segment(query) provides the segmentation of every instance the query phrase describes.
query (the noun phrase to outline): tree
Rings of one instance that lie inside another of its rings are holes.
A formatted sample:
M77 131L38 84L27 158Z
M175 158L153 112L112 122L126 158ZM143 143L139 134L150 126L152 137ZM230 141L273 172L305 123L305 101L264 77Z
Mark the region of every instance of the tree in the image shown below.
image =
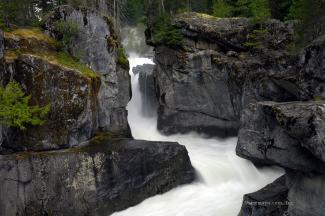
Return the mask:
M252 14L253 20L257 22L262 22L269 18L271 18L271 13L269 5L269 1L267 0L253 0L250 5L251 10Z
M234 9L229 3L224 0L215 0L213 7L213 15L217 17L231 17L233 15L233 11Z
M0 87L0 124L5 125L16 127L22 130L25 130L27 125L34 125L32 126L41 125L44 123L44 119L50 110L50 104L44 107L34 106L30 106L29 103L32 96L26 96L17 82L12 81L5 87Z
M298 48L302 47L306 45L320 36L325 34L325 0L294 0L290 8L290 11L286 19L292 19L300 21L296 27L296 45Z

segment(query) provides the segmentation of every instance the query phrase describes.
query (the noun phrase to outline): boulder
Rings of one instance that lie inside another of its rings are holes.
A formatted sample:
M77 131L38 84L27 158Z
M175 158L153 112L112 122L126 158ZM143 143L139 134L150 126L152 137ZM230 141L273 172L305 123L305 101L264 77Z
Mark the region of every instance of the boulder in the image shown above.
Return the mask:
M258 191L253 193L244 195L244 199L242 207L240 212L238 216L285 216L288 208L289 203L287 199L288 193L288 189L286 183L286 179L284 175L270 184Z
M194 170L191 164L185 147L175 143L139 141L127 139L108 139L102 134L85 146L63 150L44 152L27 152L0 156L0 215L12 216L21 215L31 216L44 215L53 215L68 216L75 215L84 216L88 215L101 216L106 216L118 211L137 204L147 198L151 196L165 192L179 185L192 182L195 177Z
M236 151L238 155L257 163L264 164L278 165L285 168L307 172L315 172L324 173L325 158L324 157L325 109L325 105L324 101L311 101L309 102L287 102L283 103L269 102L260 102L249 105L247 109L243 111L237 146Z

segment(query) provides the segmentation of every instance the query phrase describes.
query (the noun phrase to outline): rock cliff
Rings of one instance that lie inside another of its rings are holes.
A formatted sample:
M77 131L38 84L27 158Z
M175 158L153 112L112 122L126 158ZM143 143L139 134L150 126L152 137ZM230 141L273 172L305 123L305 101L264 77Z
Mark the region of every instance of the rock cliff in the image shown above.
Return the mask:
M194 13L177 15L172 22L173 26L180 31L183 37L181 47L169 46L155 42L154 34L148 39L155 47L155 60L157 65L155 75L160 106L158 126L161 131L166 134L196 130L212 135L227 136L235 135L238 133L241 110L251 102L268 100L279 101L292 101L300 98L298 77L295 77L294 65L298 62L298 58L289 54L286 50L286 46L292 42L293 36L293 24L272 20L268 21L263 27L257 25L245 18L230 18L222 19Z
M286 172L285 179L285 186L288 191L287 199L286 210L283 215L301 216L305 215L320 216L324 214L324 208L321 203L323 199L325 178L324 180L324 153L325 131L324 127L325 119L325 108L323 82L324 84L324 53L325 55L324 37L320 37L313 42L310 46L307 46L301 54L299 63L296 68L296 74L299 85L300 99L314 99L304 102L300 101L279 103L277 102L261 102L250 104L242 113L241 126L238 143L236 151L239 156L249 159L256 163L276 165L283 167ZM245 210L249 206L244 202L242 208L241 215L264 215L261 206L258 207L260 214L254 214ZM270 203L282 201L276 196ZM275 205L279 208L284 206Z
M18 131L9 130L4 136L3 148L20 150L24 149L39 150L44 150L75 146L89 139L99 130L122 134L127 137L131 136L127 120L126 106L131 96L128 68L124 68L117 62L117 47L111 47L108 39L114 32L113 28L105 18L93 12L89 12L80 9L76 10L67 6L58 8L56 12L64 13L64 20L73 22L79 27L79 33L73 41L72 53L85 52L81 56L82 64L74 63L72 58L61 52L57 51L57 42L36 29L20 29L5 34L6 58L5 70L2 71L1 77L2 83L6 83L11 79L19 81L27 93L32 95L32 101L40 105L51 104L51 111L44 126L32 128L22 134ZM58 19L55 12L46 23L47 29L53 32L54 19Z
M286 177L285 186L288 191L286 207L289 215L295 216L310 215L322 215L325 209L321 206L324 190L324 168L325 164L324 156L325 112L325 105L324 101L310 101L308 102L288 102L284 103L268 102L261 102L250 105L242 114L242 126L239 133L239 138L237 148L237 154L254 162L261 164L277 165L286 169ZM259 209L260 214L254 214L246 212L247 203L243 202L242 215L265 215L263 211ZM284 202L275 196L271 203ZM283 206L275 204L271 204L278 208Z

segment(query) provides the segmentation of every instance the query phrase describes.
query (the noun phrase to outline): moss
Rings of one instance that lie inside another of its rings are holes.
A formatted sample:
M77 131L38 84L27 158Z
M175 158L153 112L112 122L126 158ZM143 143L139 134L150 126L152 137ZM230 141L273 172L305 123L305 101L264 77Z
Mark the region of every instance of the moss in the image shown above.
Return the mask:
M123 47L119 47L121 48L118 48L117 53L117 61L118 65L120 65L123 69L128 70L129 70L129 63L128 59L126 55L125 49Z
M55 39L48 36L41 31L41 29L37 28L20 28L9 32L5 32L4 34L5 38L7 38L16 39L17 37L23 39L30 40L34 40L48 43L48 44L57 46L58 44L58 43Z
M22 54L31 54L46 60L53 64L57 64L65 67L79 71L83 74L91 78L95 78L98 77L98 74L92 70L86 65L79 62L75 59L65 52L58 52L59 44L55 39L50 37L45 34L38 28L22 28L9 32L5 32L5 39L10 40L16 41L17 40L29 41L31 43L25 44L27 43L21 42L24 44L19 44L20 48L15 50L10 50L6 51L5 59L9 63L14 61L19 56ZM38 45L38 47L34 47Z
M46 151L32 152L22 152L10 155L13 159L18 160L25 160L31 157L43 158L47 158L53 156L61 156L67 154L84 154L82 153L91 154L99 152L108 153L110 153L113 149L118 150L120 146L121 145L115 145L115 141L116 142L124 138L120 135L108 132L97 132L94 137L90 140L88 145L70 148L59 150Z
M6 51L5 54L4 58L5 58L6 63L10 63L9 64L14 62L18 57L17 53L15 51L9 50L10 51Z
M94 78L98 77L97 73L90 69L88 66L73 59L71 56L64 52L59 52L56 56L58 64L62 65L69 68L75 69L79 71L83 74L89 77Z
M214 16L202 13L198 13L196 14L199 18L208 19L219 19L219 18Z

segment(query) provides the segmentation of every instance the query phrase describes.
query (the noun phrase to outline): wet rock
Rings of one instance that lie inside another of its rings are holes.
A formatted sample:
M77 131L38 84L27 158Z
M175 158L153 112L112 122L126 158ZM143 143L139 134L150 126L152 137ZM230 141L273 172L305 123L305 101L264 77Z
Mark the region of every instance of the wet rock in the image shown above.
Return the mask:
M245 194L243 204L240 212L238 216L284 216L287 211L289 203L287 199L288 193L288 188L286 184L286 180L285 176L283 176L256 192L249 194Z
M192 182L195 176L185 147L175 143L139 141L125 139L119 140L104 140L100 137L96 137L88 146L56 151L44 152L32 152L0 156L0 215L12 216L19 215L60 215L64 216L77 215L83 216L90 215L106 216L112 213L136 204L151 196L165 192L178 185Z
M243 111L241 122L241 127L236 152L240 156L253 161L257 163L277 165L290 169L306 172L317 172L324 173L324 139L325 105L324 101L317 102L312 101L310 102L289 102L285 103L267 102L261 102L249 105L247 109Z

